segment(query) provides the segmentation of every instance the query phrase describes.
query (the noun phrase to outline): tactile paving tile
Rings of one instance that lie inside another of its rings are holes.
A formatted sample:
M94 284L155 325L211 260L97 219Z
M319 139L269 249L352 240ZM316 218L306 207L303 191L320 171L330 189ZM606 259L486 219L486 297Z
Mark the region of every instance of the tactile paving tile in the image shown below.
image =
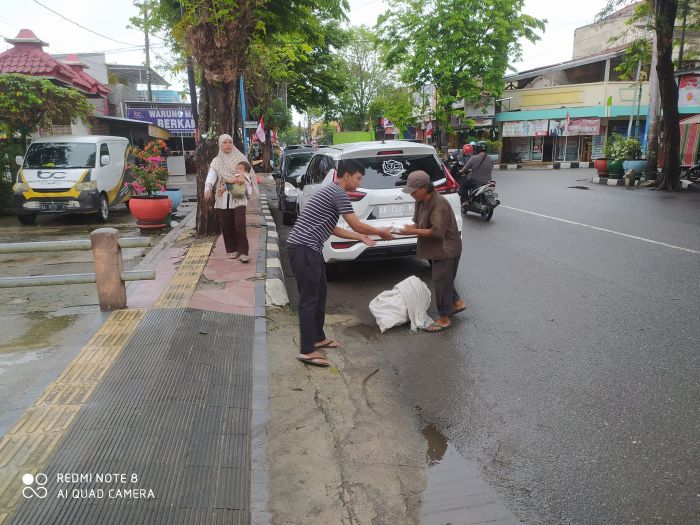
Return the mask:
M180 266L171 280L168 287L155 304L155 308L183 308L187 307L194 292L207 262L213 246L213 242L196 244L190 247L185 257Z
M190 309L154 309L147 312L127 346L104 374L87 403L72 419L63 439L42 462L50 493L55 496L57 474L68 472L83 474L114 473L136 474L139 482L125 487L153 490L153 499L68 498L21 501L9 524L139 524L143 523L172 524L250 523L250 451L252 387L251 383L254 324L253 317ZM107 485L86 481L70 485L68 489L125 488L119 484ZM80 392L62 390L47 399L80 397ZM67 416L57 416L55 425L61 425ZM33 444L38 453L43 447Z
M5 524L22 497L23 484L22 477L25 473L35 474L43 471L48 459L55 450L79 412L88 400L104 375L128 343L145 314L143 310L121 310L113 313L63 372L0 440L0 524Z

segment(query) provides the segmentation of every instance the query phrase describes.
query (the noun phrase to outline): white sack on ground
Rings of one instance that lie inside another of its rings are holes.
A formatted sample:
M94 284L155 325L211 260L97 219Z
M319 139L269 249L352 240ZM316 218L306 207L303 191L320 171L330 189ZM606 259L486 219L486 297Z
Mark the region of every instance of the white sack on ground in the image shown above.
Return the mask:
M412 276L399 283L392 289L381 293L371 301L369 307L371 312L374 316L382 333L390 328L403 324L410 321L412 331L429 326L433 321L426 313L431 301L431 295L427 286L418 277Z
M408 314L411 324L411 331L416 331L419 329L424 329L434 323L433 320L427 315L427 311L431 303L431 292L425 283L414 275L397 284L395 288L399 290L407 308Z

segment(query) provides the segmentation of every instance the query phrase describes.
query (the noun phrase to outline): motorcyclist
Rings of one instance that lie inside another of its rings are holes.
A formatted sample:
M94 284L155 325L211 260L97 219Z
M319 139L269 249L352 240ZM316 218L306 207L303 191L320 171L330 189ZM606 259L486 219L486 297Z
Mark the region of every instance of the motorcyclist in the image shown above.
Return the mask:
M466 203L470 191L483 185L486 184L492 180L492 173L494 162L486 153L487 148L485 142L478 142L474 149L476 154L470 158L460 172L462 175L459 194L463 203Z

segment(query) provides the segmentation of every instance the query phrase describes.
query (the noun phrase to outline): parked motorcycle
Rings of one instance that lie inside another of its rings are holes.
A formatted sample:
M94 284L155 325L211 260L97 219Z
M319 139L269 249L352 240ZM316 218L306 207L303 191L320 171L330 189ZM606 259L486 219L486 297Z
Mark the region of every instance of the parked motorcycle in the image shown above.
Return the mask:
M688 180L692 182L700 182L700 163L699 163L684 170L685 171L685 175Z
M463 198L462 205L462 211L465 215L467 212L478 213L483 221L488 221L492 218L494 209L501 203L498 199L498 195L495 191L496 184L494 180L489 182L472 190Z

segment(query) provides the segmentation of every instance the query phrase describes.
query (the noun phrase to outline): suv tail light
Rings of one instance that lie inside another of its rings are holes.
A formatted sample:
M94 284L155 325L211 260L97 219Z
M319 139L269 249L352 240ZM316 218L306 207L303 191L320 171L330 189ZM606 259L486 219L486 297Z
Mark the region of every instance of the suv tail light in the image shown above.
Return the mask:
M357 191L353 191L355 192L346 192L348 197L351 202L356 202L362 200L366 195L366 193ZM333 182L337 182L337 170L336 168L333 172L333 176L332 178Z
M363 192L355 191L351 192L346 192L348 197L351 202L356 202L362 200L367 194Z
M457 192L459 188L459 184L452 176L447 167L443 165L444 170L446 179L445 183L435 188L439 193L453 193Z
M330 246L334 249L347 249L359 243L357 242L359 241L344 241L340 242L332 242Z

